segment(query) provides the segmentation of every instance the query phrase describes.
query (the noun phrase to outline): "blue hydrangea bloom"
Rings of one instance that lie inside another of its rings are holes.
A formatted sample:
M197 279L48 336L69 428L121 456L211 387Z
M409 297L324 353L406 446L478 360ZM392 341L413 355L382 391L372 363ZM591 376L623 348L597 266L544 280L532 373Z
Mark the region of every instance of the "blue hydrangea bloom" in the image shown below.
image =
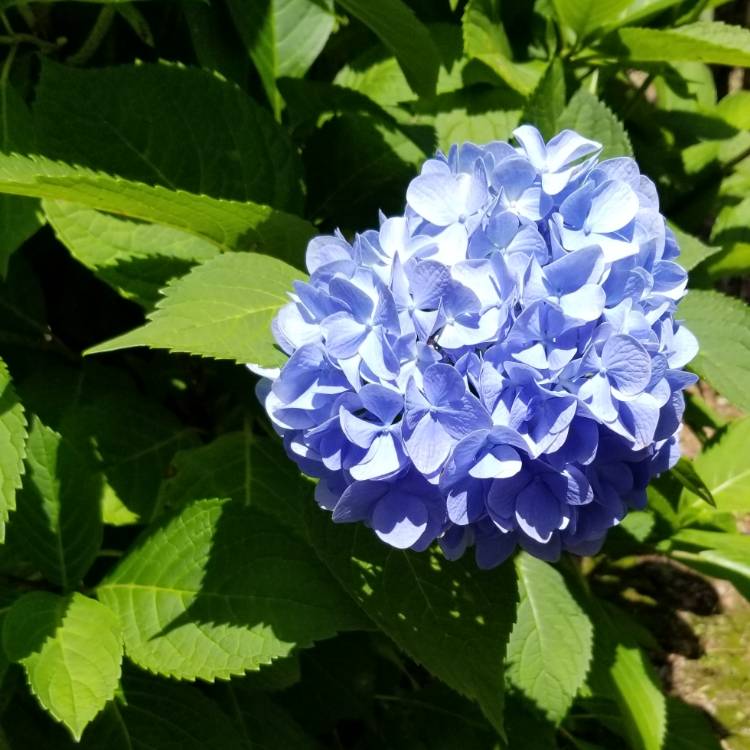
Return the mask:
M554 560L563 552L595 554L609 530L632 508L643 508L649 479L673 465L679 454L677 438L684 406L682 390L696 379L682 369L697 352L697 341L675 317L677 304L686 292L687 273L675 262L680 250L659 209L655 187L630 158L599 160L601 145L567 129L546 143L535 128L525 124L514 132L518 147L501 141L481 146L467 142L427 161L407 189L404 215L380 219L380 229L365 231L349 242L340 234L313 238L306 252L310 281L296 283L291 299L274 320L274 335L289 359L279 372L266 372L258 390L290 456L306 474L318 478L316 500L338 522L362 522L393 548L424 550L437 540L447 557L456 558L473 545L480 567L497 566L519 546L542 559Z

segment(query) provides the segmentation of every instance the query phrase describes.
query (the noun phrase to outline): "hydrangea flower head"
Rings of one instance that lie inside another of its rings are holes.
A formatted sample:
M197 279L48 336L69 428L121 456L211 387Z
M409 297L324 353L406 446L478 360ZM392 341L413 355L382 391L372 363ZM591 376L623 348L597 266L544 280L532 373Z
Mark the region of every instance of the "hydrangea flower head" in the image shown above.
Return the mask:
M601 145L567 129L546 143L535 128L525 124L513 132L517 143L461 144L428 160L407 188L404 215L381 219L379 229L365 231L349 242L340 234L313 238L307 249L308 282L299 281L272 326L278 344L290 357L282 369L261 381L259 392L289 455L305 473L319 479L315 499L338 522L361 522L392 547L424 550L437 540L447 557L456 558L471 546L481 567L497 566L519 546L548 561L565 551L592 555L630 509L644 507L649 479L673 465L679 454L677 436L684 407L682 390L696 378L682 369L697 352L696 338L675 318L677 304L686 291L687 273L675 262L680 250L660 211L654 185L629 157L599 161Z

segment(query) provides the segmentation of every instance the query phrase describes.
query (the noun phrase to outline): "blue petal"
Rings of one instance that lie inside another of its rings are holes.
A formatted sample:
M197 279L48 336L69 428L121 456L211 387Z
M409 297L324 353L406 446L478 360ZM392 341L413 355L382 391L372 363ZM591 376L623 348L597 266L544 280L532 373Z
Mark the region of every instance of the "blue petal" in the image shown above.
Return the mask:
M353 283L345 279L336 277L330 281L329 288L332 295L343 302L357 321L361 322L368 321L373 312L374 306L373 299L365 292Z
M492 450L486 453L469 471L470 476L479 479L485 479L506 478L515 475L520 471L522 464L521 460L517 451L509 446L495 446Z
M680 368L684 366L694 358L698 352L699 346L696 338L684 325L680 325L672 338L670 350L668 356L668 361L670 368Z
M486 502L488 511L494 523L502 530L508 531L516 527L515 513L517 496L528 485L532 478L528 470L523 470L510 478L496 479L491 483Z
M598 373L596 373L582 384L579 390L579 395L588 406L592 413L599 419L606 423L613 422L617 417L617 410L613 402L610 383L606 376Z
M423 502L418 498L410 494L400 493L395 485L376 505L372 515L371 522L374 531L381 540L398 549L407 549L417 542L427 527L428 521L428 512Z
M396 376L400 370L400 365L386 336L382 329L377 328L369 331L361 342L359 350L363 362L376 377L386 381Z
M587 139L572 130L567 129L562 131L551 139L546 146L546 167L551 172L556 172L568 167L581 159L597 153L602 149L602 145L595 141Z
M356 482L348 486L341 496L333 511L332 518L334 522L346 523L359 521L368 519L375 504L389 491L389 485L384 482Z
M632 189L626 183L618 181L607 181L597 189L592 197L589 211L585 224L589 231L602 234L612 233L624 227L634 219L639 207L638 197Z
M549 212L552 208L553 204L551 197L546 194L540 186L527 188L519 198L510 203L510 209L518 214L518 215L535 222L543 219Z
M476 397L467 393L460 401L451 403L438 409L437 418L447 433L457 440L479 429L488 429L491 425L491 420L489 414Z
M513 130L513 135L520 144L532 165L538 170L546 169L547 161L547 152L544 141L539 130L530 125L523 125Z
M341 428L346 438L356 445L365 449L369 448L375 438L384 431L383 425L364 420L354 415L341 406L339 413Z
M500 211L493 214L486 228L486 234L492 245L499 249L506 248L510 243L519 231L520 225L517 215L509 211Z
M417 309L428 310L436 310L441 299L446 293L451 281L451 276L446 266L432 260L426 260L416 264L410 274L410 288L414 304Z
M419 389L414 378L411 378L407 384L404 402L405 407L404 418L404 422L407 430L412 430L422 418L430 409L431 405Z
M574 292L559 297L559 304L564 314L573 319L588 322L597 320L601 315L604 309L606 298L604 290L598 284L586 284Z
M407 465L407 459L401 444L400 438L392 433L380 433L372 442L366 454L358 460L357 464L350 467L349 472L355 480L361 481L388 477L397 473Z
M521 253L525 255L534 257L538 263L543 264L547 262L549 254L546 243L541 235L535 225L528 224L522 227L510 243L507 248L508 253Z
M352 249L350 244L340 237L334 236L320 236L312 239L307 246L306 257L306 265L309 272L311 274L326 265L339 262L352 260Z
M330 316L324 320L321 326L325 337L325 346L329 355L337 359L345 359L351 357L357 353L360 346L368 334L368 328L363 324L353 319L350 314L342 312Z
M602 351L602 361L609 377L617 388L619 392L626 396L633 396L642 392L650 382L651 376L651 361L648 353L643 346L632 336L619 334L608 339Z
M559 213L567 227L578 230L582 228L588 216L591 204L591 200L595 190L595 186L590 183L586 183L566 197L561 204L559 209Z
M454 442L439 422L431 414L425 414L409 434L404 436L404 440L407 452L417 469L426 476L432 476L442 467L449 455Z
M601 280L605 267L604 260L601 251L597 246L570 253L544 267L544 275L552 292L558 295L567 294L577 290L586 284L597 283Z
M561 511L561 502L544 483L538 480L534 480L519 492L516 502L516 519L520 528L527 536L540 543L545 543L549 542L554 531L558 530L563 524L563 515Z
M424 392L427 399L434 407L460 400L466 392L466 386L462 377L452 366L441 363L436 363L427 368L424 373Z
M493 184L500 187L509 202L516 201L521 197L525 190L532 185L537 176L537 169L525 158L517 157L504 160L495 169L493 173Z
M372 414L376 416L382 424L387 425L391 424L394 420L402 411L404 406L404 398L402 394L390 388L377 384L369 384L362 387L358 394L363 406Z
M472 480L466 480L447 491L446 504L448 517L453 523L463 526L478 520L485 512L483 483Z
M474 176L466 174L450 175L436 174L420 175L412 180L407 189L407 202L418 214L436 226L446 226L462 220L479 209L487 199L487 189Z
M495 530L494 534L480 537L478 536L476 540L475 557L477 565L480 569L487 570L495 568L507 559L515 550L517 544L516 535L513 533L505 533Z
M275 395L283 401L292 402L308 390L319 377L323 366L323 353L320 347L313 344L308 344L297 349L287 362L280 376L274 383L272 388Z

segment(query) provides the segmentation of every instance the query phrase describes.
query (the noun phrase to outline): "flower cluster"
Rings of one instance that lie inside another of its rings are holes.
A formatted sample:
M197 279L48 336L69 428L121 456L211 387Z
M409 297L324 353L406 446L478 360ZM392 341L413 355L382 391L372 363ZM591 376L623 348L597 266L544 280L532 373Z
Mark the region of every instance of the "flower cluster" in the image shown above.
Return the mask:
M281 309L272 327L279 346L291 356L282 369L260 382L259 394L289 454L306 474L319 478L315 499L339 522L363 522L392 547L424 550L437 539L447 557L457 558L472 544L480 567L499 565L517 546L550 561L564 550L587 555L599 550L606 534L632 508L643 508L648 480L678 460L677 434L684 406L682 390L695 379L681 369L698 351L693 335L675 319L676 304L685 293L687 273L675 262L680 250L660 211L655 187L630 157L598 161L601 145L567 129L545 143L536 129L526 124L513 131L517 143L463 144L426 162L407 190L405 215L381 219L379 229L358 234L350 244L341 234L313 238L306 253L310 281L296 283L290 303Z

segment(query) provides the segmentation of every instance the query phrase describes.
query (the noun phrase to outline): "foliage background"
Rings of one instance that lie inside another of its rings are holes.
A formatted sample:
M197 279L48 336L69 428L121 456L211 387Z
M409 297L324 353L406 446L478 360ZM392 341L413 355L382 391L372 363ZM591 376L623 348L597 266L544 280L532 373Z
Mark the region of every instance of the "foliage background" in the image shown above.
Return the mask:
M0 447L1 747L170 748L524 748L678 750L749 747L742 699L750 674L746 658L750 620L741 597L750 597L750 475L746 466L750 426L750 315L746 306L750 218L750 36L747 3L710 0L409 0L238 0L83 3L2 1L0 90ZM703 347L693 366L705 381L689 396L684 462L653 484L648 511L631 514L596 558L550 566L523 555L487 574L469 560L448 564L437 554L395 553L357 529L334 526L311 500L311 484L286 460L254 397L254 378L239 363L280 364L267 326L294 278L302 277L304 244L313 233L339 227L347 234L375 225L377 210L400 211L406 185L424 158L456 141L506 139L521 120L537 124L547 136L567 126L603 142L606 156L633 154L659 187L665 213L679 234L692 290L680 310ZM713 621L698 621L684 610L714 615L730 591L739 613L732 663L700 674L687 692L674 657L700 657ZM730 710L709 694L730 669ZM722 579L720 593L698 573Z

